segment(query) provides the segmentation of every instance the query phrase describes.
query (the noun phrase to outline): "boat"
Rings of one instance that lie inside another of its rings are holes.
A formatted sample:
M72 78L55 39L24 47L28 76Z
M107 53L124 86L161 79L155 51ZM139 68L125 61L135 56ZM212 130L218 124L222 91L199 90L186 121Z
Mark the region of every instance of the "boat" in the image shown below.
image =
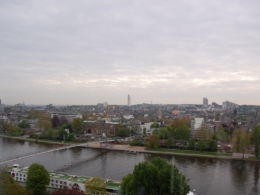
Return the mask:
M53 172L49 172L50 178L50 182L47 188L53 190L53 189L66 188L77 188L81 191L85 193L85 182L92 179L92 177L84 176L80 176L62 173ZM20 183L24 183L26 182L27 174L29 167L23 167L18 164L14 164L13 167L8 168L8 170L7 170L14 179L15 180ZM112 195L117 195L120 187L120 182L115 181L107 179L102 179L105 183L106 181L106 186L107 194Z

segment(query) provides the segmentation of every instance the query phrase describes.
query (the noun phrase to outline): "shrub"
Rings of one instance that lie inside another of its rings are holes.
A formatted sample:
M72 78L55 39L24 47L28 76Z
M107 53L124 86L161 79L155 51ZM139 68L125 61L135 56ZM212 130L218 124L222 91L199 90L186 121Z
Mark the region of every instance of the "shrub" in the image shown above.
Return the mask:
M73 141L74 139L74 134L70 133L68 136L67 141Z
M209 141L208 142L208 147L210 151L215 151L213 152L217 151L217 141L215 140L211 140Z
M193 150L195 149L195 140L194 139L190 139L188 143L188 149Z
M201 140L201 141L198 142L198 150L202 151L206 150L207 146L207 143L206 142Z

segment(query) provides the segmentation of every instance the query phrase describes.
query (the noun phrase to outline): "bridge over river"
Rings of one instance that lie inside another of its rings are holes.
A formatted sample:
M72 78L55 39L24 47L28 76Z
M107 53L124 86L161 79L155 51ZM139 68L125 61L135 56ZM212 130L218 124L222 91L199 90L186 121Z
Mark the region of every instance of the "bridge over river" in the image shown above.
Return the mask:
M106 143L106 141L96 141L97 142L80 143L82 144L71 145L60 147L58 148L45 151L39 151L31 153L24 154L17 156L16 156L12 158L5 159L0 161L0 166L2 165L13 161L22 159L38 155L49 153L61 150L66 150L71 148L78 147L87 146L89 144L95 144L100 143L101 146L102 143ZM107 143L115 141L113 140L107 140Z

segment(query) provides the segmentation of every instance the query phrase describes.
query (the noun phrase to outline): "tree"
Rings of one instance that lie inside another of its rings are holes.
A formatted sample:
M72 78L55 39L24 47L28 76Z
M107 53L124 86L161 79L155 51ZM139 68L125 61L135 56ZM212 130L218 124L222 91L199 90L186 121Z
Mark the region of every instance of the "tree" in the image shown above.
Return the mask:
M22 120L22 122L20 122L18 126L21 128L29 128L29 124L26 120Z
M185 176L179 172L178 168L174 165L168 163L162 158L157 157L152 159L151 163L146 162L142 162L135 166L134 170L132 174L128 174L127 176L123 178L121 185L123 195L137 194L152 195L176 195L174 194L182 195L186 195L190 191L190 187L186 182Z
M145 127L143 129L143 135L146 136L147 135L147 131Z
M33 195L40 195L45 193L46 191L47 185L48 185L50 181L50 177L48 171L43 167L45 166L35 163L29 167L28 173L27 171L26 188L27 190L32 192Z
M156 135L161 139L167 139L169 137L170 133L167 128L162 128L158 129L155 129L152 134L155 135Z
M88 195L107 195L106 188L106 182L101 179L102 178L97 177L93 177L93 178L87 181L86 181L85 185L86 193Z
M71 124L72 126L72 130L77 133L81 131L79 130L82 130L82 124L83 126L82 119L78 118L74 118Z
M174 138L177 140L189 140L191 131L190 130L188 126L182 125L184 126L181 126L175 129L174 132Z
M159 128L159 124L157 122L153 122L155 123L151 124L150 128Z
M63 116L61 117L60 118L60 123L61 125L66 124L68 124L68 120Z
M45 135L44 133L45 138L56 140L57 139L59 135L57 130L52 129L48 129L45 133Z
M205 141L201 140L198 142L198 150L202 151L206 150L207 146L207 143Z
M233 146L233 150L235 150L235 151L243 154L242 158L244 158L244 153L245 153L247 148L250 144L250 137L251 135L244 129L235 129L233 133L233 137L231 141Z
M60 120L58 116L57 115L53 115L53 116L52 120L51 118L52 128L58 128L56 127L60 126L61 122L60 124Z
M189 139L188 144L188 149L193 150L195 149L195 140L193 139Z
M205 124L202 124L200 128L196 130L194 135L194 139L201 140L206 140L206 141L211 139L212 137L212 132L208 125L204 123Z
M17 183L8 173L6 169L1 169L0 172L0 194L3 195L27 195L30 193L26 192L25 188L24 188Z
M169 147L173 146L174 144L174 142L172 138L168 138L166 142L166 146Z
M64 187L66 188L61 188L51 192L50 195L85 195L85 193L76 188L71 188L73 189L68 188Z
M130 134L130 130L129 129L124 127L120 127L117 131L116 134L117 136L122 137L128 137Z
M51 121L49 120L43 119L39 119L37 123L36 122L36 127L40 129L38 130L47 130L51 128L52 126Z
M158 136L156 135L151 135L147 137L146 136L145 145L148 149L149 148L155 149L159 147L160 143L160 140Z
M74 134L70 133L68 136L67 141L73 141L74 139Z
M256 156L254 157L259 158L260 142L260 125L255 125L253 129L252 135L255 151L254 149L255 155Z
M210 151L212 151L216 152L217 150L217 141L212 139L213 140L209 140L208 143L208 147Z
M65 140L68 136L68 133L64 130L62 129L58 131L58 139L63 140L65 137Z
M228 142L229 138L228 140L228 135L225 131L221 129L221 131L220 129L218 133L217 134L217 140L223 142Z
M184 118L176 118L175 120L174 118L174 122L173 120L171 127L172 125L173 129L176 129L182 126L188 126L189 128L190 124L190 120L188 120Z

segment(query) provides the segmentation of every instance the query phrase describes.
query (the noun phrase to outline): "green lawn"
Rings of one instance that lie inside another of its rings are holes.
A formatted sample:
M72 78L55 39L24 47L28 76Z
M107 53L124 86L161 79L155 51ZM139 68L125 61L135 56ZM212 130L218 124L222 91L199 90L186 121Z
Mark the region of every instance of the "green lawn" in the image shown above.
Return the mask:
M188 150L172 149L159 148L157 149L145 149L150 151L165 152L175 153L182 154L186 154L201 155L217 156L232 156L232 154L223 153L213 152L198 151L192 150Z

